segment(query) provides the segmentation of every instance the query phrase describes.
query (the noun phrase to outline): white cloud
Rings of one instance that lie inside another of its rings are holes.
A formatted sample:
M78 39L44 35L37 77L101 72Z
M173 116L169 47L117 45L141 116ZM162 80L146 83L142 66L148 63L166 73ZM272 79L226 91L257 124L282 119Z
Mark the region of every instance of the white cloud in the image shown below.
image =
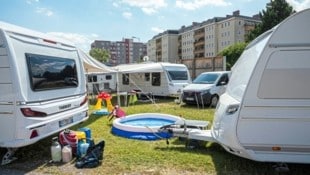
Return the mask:
M296 0L287 0L287 2L295 9L293 10L299 11L303 10L307 8L310 8L310 0L302 0L304 1Z
M113 2L112 5L117 8L118 6L119 8L119 4L115 2Z
M122 14L124 18L129 19L131 19L132 15L132 13L128 12L123 12L123 14Z
M157 12L156 11L156 10L152 8L142 8L142 11L146 14L150 15Z
M151 30L152 31L156 33L161 33L165 31L166 30L156 27L152 27Z
M165 1L166 0L122 0L121 2L125 4L128 4L129 6L141 8L141 10L145 13L149 15L150 14L156 13L158 9L168 6L167 5Z
M99 38L100 37L96 34L84 35L75 33L71 33L53 32L49 32L48 34L73 42L77 47L81 49L87 53L89 52L91 43L95 40Z
M26 0L27 5L28 4L30 4L34 3L39 2L39 0Z
M232 4L229 2L225 2L225 0L177 0L176 2L176 6L179 8L187 10L193 10L201 8L208 5L213 6L228 6Z
M53 11L50 10L46 8L42 8L38 7L37 6L36 13L43 14L47 16L52 16L53 15Z

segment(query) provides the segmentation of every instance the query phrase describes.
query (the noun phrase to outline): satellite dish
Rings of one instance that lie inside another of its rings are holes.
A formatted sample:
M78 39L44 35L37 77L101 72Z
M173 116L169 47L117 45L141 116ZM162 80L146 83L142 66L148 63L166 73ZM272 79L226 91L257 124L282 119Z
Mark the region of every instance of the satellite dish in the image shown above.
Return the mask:
M148 56L144 56L143 59L144 63L145 62L149 60L149 57Z

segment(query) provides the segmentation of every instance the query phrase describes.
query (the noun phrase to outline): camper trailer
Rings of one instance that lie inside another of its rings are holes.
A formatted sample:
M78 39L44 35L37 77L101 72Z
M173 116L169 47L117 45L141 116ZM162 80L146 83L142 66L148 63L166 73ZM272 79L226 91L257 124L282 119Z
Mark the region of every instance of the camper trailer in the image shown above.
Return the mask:
M190 74L187 68L184 64L177 64L160 62L156 63L150 62L146 62L142 63L134 64L119 65L114 68L118 71L119 91L129 92L133 90L140 92L146 93L150 93L155 96L178 96L183 88L191 82Z
M82 62L79 57L76 47L72 43L41 33L13 25L4 22L0 22L0 122L0 147L9 149L2 159L2 164L6 164L12 161L14 153L17 148L32 144L64 129L70 127L88 119L88 103L86 89L86 82Z
M212 129L212 135L227 151L236 155L257 161L276 162L310 163L310 95L309 91L310 87L310 23L308 22L310 18L310 8L293 15L271 30L265 33L252 42L246 49L233 67L231 78L226 91L221 97L216 111Z
M96 95L103 91L108 92L112 92L116 91L116 73L105 73L97 72L93 72L91 73L87 73L87 81L88 93L90 94L94 94Z
M294 14L272 29L266 32L250 43L240 57L233 67L230 79L225 92L221 97L217 106L211 130L188 129L186 119L183 123L184 127L179 127L179 125L163 127L162 130L171 132L176 136L184 137L191 139L216 142L220 144L229 152L238 156L257 161L265 162L290 163L310 163L310 95L309 91L310 87L310 23L308 22L310 18L310 9Z

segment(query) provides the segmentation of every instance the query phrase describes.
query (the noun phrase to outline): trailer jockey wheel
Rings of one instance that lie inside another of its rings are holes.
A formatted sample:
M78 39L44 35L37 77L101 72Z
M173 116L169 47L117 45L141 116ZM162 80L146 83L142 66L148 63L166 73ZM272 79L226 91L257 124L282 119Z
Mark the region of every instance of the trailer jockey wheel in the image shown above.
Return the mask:
M6 152L2 159L2 164L0 165L4 165L8 164L17 159L16 157L13 157L15 153L17 150L17 148L7 148L8 151Z

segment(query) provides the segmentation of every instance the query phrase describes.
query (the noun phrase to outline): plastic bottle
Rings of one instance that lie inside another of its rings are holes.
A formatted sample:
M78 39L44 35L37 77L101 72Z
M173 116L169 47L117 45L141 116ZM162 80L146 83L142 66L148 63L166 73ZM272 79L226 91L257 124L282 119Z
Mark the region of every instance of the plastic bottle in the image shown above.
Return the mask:
M80 140L78 144L78 152L77 153L78 157L84 157L87 153L87 151L89 147L89 143L85 142L85 140Z
M71 161L72 159L72 149L70 145L67 145L63 147L62 150L62 161L66 163Z
M56 137L55 136L52 140L51 153L52 161L55 162L60 162L62 158L62 151L61 146L58 141L58 138Z

